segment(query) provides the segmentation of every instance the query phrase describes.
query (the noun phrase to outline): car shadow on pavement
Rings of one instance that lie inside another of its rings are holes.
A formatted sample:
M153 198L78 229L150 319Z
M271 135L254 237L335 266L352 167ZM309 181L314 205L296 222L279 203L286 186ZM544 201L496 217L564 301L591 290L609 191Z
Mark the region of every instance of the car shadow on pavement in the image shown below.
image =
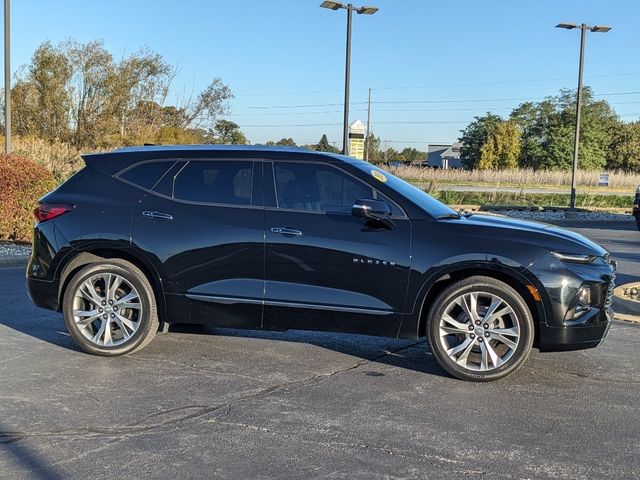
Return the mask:
M170 342L172 333L176 333L209 337L213 342L215 336L258 339L285 342L303 343L359 358L365 363L371 362L395 366L437 376L448 376L439 366L432 356L425 340L415 341L360 335L295 330L281 331L247 330L211 327L206 325L171 324L167 338ZM25 301L19 312L0 317L0 324L44 342L76 352L82 351L68 333L61 314L39 309L30 305Z
M18 441L26 438L20 435L20 432L8 431L0 421L0 448L4 453L5 459L9 464L14 466L12 469L13 473L24 473L24 478L54 480L61 480L68 477L50 465L36 453L35 449L29 448L25 441Z
M250 330L211 327L203 325L171 324L169 332L169 338L172 333L218 336L267 340L279 342L302 343L348 355L358 358L362 364L379 364L397 367L437 376L450 377L439 365L431 353L425 338L421 338L416 341L364 335L297 330L278 331Z

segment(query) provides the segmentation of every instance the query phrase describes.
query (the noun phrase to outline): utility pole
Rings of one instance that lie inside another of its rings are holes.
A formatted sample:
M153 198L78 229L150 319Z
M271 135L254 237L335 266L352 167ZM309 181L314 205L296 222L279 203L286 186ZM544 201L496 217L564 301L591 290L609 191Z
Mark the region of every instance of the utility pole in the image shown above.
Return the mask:
M368 90L368 97L367 120L367 124L365 142L365 161L369 162L369 140L370 134L371 112L371 87Z
M5 153L10 154L12 150L11 143L11 81L10 77L11 73L10 66L10 0L5 0L4 3L4 79L5 101Z

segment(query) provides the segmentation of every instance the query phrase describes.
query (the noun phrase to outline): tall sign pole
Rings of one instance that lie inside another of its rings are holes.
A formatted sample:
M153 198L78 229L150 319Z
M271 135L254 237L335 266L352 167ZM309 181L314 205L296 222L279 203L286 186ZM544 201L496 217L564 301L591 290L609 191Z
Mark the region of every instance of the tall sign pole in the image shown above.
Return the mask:
M368 90L368 99L367 120L367 124L365 142L365 161L369 162L369 138L370 134L371 114L371 87Z
M12 150L11 143L11 85L10 54L10 0L5 0L4 3L4 81L5 103L5 153L10 154Z

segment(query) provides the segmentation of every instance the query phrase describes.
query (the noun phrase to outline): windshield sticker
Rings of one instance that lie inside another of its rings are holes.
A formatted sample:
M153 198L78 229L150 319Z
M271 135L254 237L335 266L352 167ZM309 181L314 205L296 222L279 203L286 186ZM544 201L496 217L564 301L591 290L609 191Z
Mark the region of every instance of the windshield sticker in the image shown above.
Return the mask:
M376 179L381 182L387 182L387 177L382 173L376 170L371 170L371 175Z

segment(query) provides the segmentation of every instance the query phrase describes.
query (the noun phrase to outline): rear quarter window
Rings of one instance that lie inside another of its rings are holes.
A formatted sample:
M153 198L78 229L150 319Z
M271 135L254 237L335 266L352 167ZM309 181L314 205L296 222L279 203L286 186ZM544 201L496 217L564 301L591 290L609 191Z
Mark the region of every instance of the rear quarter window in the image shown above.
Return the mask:
M159 161L155 162L146 162L132 167L119 174L118 177L147 190L151 189L162 177L175 162L173 161Z

